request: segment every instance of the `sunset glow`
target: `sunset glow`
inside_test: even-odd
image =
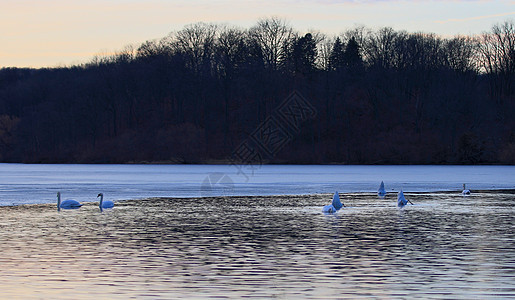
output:
[[[0,4],[0,67],[49,67],[78,64],[90,61],[94,54],[119,50],[130,44],[137,45],[147,40],[160,38],[175,30],[179,30],[188,24],[199,22],[225,23],[247,28],[253,25],[261,18],[278,16],[289,21],[294,28],[300,31],[316,30],[334,35],[359,24],[375,29],[386,26],[399,30],[430,32],[445,36],[477,34],[489,30],[491,26],[514,17],[515,5],[513,1],[504,0],[500,1],[470,0],[443,1],[433,0],[407,1],[388,0],[378,1],[325,0],[241,1],[218,0],[176,1],[154,0],[117,0],[107,1],[47,0],[43,1],[29,0],[4,0]]]

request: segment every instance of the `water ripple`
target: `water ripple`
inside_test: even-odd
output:
[[[80,209],[57,212],[54,205],[49,204],[0,207],[0,264],[0,298],[20,298],[87,299],[98,298],[125,299],[246,297],[257,298],[310,298],[319,299],[342,298],[503,298],[515,296],[515,224],[514,215],[515,195],[510,193],[479,193],[467,198],[450,193],[427,194],[405,194],[416,204],[398,210],[394,194],[380,200],[374,194],[344,194],[340,196],[346,207],[335,215],[324,215],[320,208],[330,201],[331,195],[243,197],[225,197],[194,199],[155,199],[121,202],[113,209],[100,212],[94,204],[88,203]]]

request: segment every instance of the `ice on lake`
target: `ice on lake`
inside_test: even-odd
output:
[[[281,195],[335,193],[376,192],[380,182],[384,181],[387,192],[397,192],[401,189],[408,192],[447,191],[460,191],[464,182],[470,190],[505,189],[513,189],[515,185],[515,166],[364,166],[330,165],[244,165],[240,166],[228,165],[64,165],[0,164],[0,205],[13,205],[56,202],[56,192],[61,191],[63,199],[73,199],[83,202],[99,201],[96,197],[100,192],[104,193],[106,200],[142,199],[152,197],[189,197],[235,195]]]

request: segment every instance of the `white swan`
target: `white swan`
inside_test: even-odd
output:
[[[326,213],[334,213],[343,207],[344,206],[341,202],[337,190],[333,196],[332,203],[323,207],[323,212]]]
[[[335,213],[337,211],[334,207],[334,206],[330,204],[323,207],[323,212],[326,213]]]
[[[386,191],[384,186],[384,182],[382,180],[379,188],[378,191],[378,196],[380,197],[384,197],[386,195]]]
[[[469,195],[471,194],[470,190],[466,189],[466,185],[464,184],[463,184],[463,189],[462,194],[465,195]]]
[[[113,208],[114,206],[114,202],[109,200],[104,201],[103,198],[103,193],[99,193],[97,197],[97,198],[100,197],[100,199],[99,206],[101,210],[104,208]]]
[[[402,208],[402,206],[403,208],[406,204],[407,206],[408,200],[405,199],[402,189],[398,194],[398,207]]]
[[[61,208],[66,209],[76,209],[81,207],[83,205],[79,203],[79,202],[75,200],[69,199],[66,200],[61,202],[61,196],[60,192],[57,192],[57,207],[59,212]]]

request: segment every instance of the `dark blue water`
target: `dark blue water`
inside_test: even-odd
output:
[[[54,204],[48,204],[0,207],[0,298],[45,299],[148,299],[223,298],[338,299],[342,298],[433,299],[503,299],[515,297],[515,194],[508,192],[473,193],[464,197],[458,192],[413,194],[406,191],[405,196],[415,204],[399,209],[396,205],[396,193],[389,193],[383,200],[372,194],[340,194],[345,207],[336,214],[326,215],[321,212],[322,207],[330,202],[332,195],[229,197],[208,198],[156,199],[118,202],[114,209],[101,213],[95,203],[88,203],[80,209],[57,212]]]

